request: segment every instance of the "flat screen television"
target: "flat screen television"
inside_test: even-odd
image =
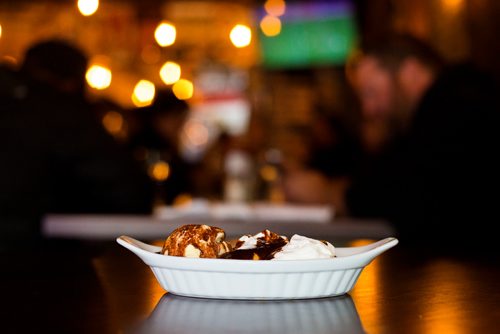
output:
[[[328,65],[343,65],[357,43],[358,35],[354,6],[351,0],[332,0],[328,1],[294,2],[286,2],[286,12],[280,17],[282,26],[280,34],[270,37],[265,36],[259,29],[259,40],[262,65],[267,68],[281,69],[286,68],[304,68]],[[259,21],[265,14],[263,9],[258,12]]]

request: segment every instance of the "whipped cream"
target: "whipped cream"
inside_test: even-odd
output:
[[[278,243],[287,243],[288,239],[284,236],[281,236],[266,229],[266,230],[254,235],[245,235],[239,238],[236,247],[236,249],[240,250],[253,249],[267,246],[272,245]]]
[[[283,246],[280,251],[274,254],[273,260],[291,260],[314,259],[330,258],[335,257],[335,248],[331,243],[310,238],[295,234],[286,245]]]
[[[238,241],[242,243],[236,248],[241,250],[248,249],[252,249],[257,247],[257,243],[259,239],[264,237],[264,234],[261,232],[257,234],[252,236],[250,235],[245,235],[239,238]]]

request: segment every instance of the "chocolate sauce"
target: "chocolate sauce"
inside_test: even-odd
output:
[[[257,260],[269,260],[273,258],[275,253],[281,250],[282,247],[287,244],[287,240],[279,238],[280,239],[267,244],[258,243],[256,248],[248,249],[237,249],[226,253],[220,256],[220,258],[227,259]]]

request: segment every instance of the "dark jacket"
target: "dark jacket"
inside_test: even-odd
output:
[[[105,131],[94,116],[87,102],[80,96],[64,94],[38,83],[18,78],[11,83],[17,86],[16,95],[4,91],[0,104],[0,239],[5,240],[20,238],[27,240],[40,237],[40,219],[44,214],[57,212],[74,213],[145,213],[151,211],[152,197],[150,181],[135,162],[130,154],[121,147]]]
[[[428,90],[418,106],[412,124],[406,136],[393,143],[391,147],[356,178],[348,192],[348,206],[354,216],[375,216],[389,219],[395,226],[406,243],[417,243],[424,247],[432,245],[444,245],[463,248],[474,245],[485,246],[492,240],[497,205],[500,169],[497,157],[500,147],[500,113],[498,102],[499,93],[495,81],[468,65],[462,65],[446,69]]]

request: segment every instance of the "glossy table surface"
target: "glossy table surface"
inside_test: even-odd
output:
[[[402,243],[382,254],[365,268],[351,292],[341,297],[287,301],[241,301],[197,299],[169,294],[160,287],[149,268],[134,254],[112,241],[87,242],[52,239],[47,245],[34,251],[21,250],[12,253],[1,254],[0,293],[2,297],[1,333],[45,332],[50,333],[278,333],[455,333],[498,333],[498,320],[500,316],[500,268],[492,259],[477,257],[442,256],[435,253],[424,255],[407,247]],[[337,246],[360,245],[374,240],[353,239],[342,242],[336,240]],[[158,244],[162,240],[150,240]]]

